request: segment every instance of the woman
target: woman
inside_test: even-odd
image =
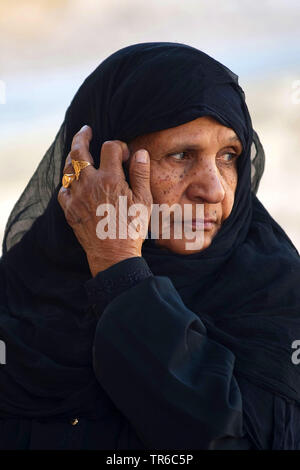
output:
[[[6,344],[7,359],[0,371],[1,418],[0,423],[0,448],[59,449],[299,449],[300,386],[299,369],[291,360],[293,341],[300,338],[299,302],[299,255],[293,244],[255,196],[263,170],[263,150],[253,129],[243,93],[235,74],[199,50],[182,44],[166,43],[145,43],[124,48],[106,59],[83,83],[67,111],[63,125],[11,214],[5,232],[1,265],[1,310],[0,337]],[[138,237],[98,237],[103,204],[110,204],[124,223],[125,215],[117,205],[120,195],[127,197],[128,205],[141,204],[146,208],[147,239],[140,223]],[[177,216],[170,214],[170,238],[162,238],[163,222],[158,225],[158,238],[151,238],[152,204],[191,206],[192,211],[182,238],[175,238]],[[203,236],[201,246],[187,250],[191,230],[201,227]],[[195,211],[200,204],[205,223]],[[126,215],[126,228],[134,219]]]

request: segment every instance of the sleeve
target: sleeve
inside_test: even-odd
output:
[[[147,448],[168,449],[247,449],[252,447],[243,430],[242,397],[233,373],[235,358],[230,350],[207,337],[206,329],[200,318],[185,306],[169,278],[152,275],[151,271],[146,269],[146,262],[141,257],[124,261],[98,274],[95,278],[89,281],[88,289],[95,303],[98,290],[103,308],[104,286],[112,271],[112,284],[117,282],[117,277],[125,279],[131,268],[136,271],[140,268],[140,275],[135,278],[128,274],[127,290],[123,290],[106,305],[97,325],[93,350],[93,364],[96,377],[118,408],[127,418]],[[113,296],[111,289],[108,298]]]

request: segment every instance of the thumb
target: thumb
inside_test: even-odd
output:
[[[150,157],[148,151],[144,149],[139,149],[134,155],[130,167],[129,171],[130,181],[131,188],[134,195],[140,202],[149,200],[149,196],[151,196],[150,179]]]

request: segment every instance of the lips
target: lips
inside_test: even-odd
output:
[[[191,231],[208,231],[212,229],[215,225],[217,223],[217,219],[213,217],[205,217],[204,219],[200,218],[186,219],[180,219],[182,218],[177,219],[175,218],[172,222],[173,225],[179,224],[183,224],[184,230]]]
[[[192,221],[186,225],[191,225],[192,229],[195,230],[202,230],[200,229],[207,231],[212,229],[216,222],[216,219],[212,218],[206,218],[202,219],[192,219]]]
[[[201,218],[196,219],[192,219],[192,223],[198,223],[196,222],[203,223],[208,223],[206,222],[216,223],[216,219],[214,218],[206,218],[206,217],[203,219],[199,219]]]

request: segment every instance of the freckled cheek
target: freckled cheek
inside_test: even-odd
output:
[[[176,202],[179,196],[179,192],[178,185],[181,181],[180,175],[176,172],[171,170],[167,172],[160,169],[151,169],[151,177],[150,181],[152,194],[154,203],[169,203]]]

